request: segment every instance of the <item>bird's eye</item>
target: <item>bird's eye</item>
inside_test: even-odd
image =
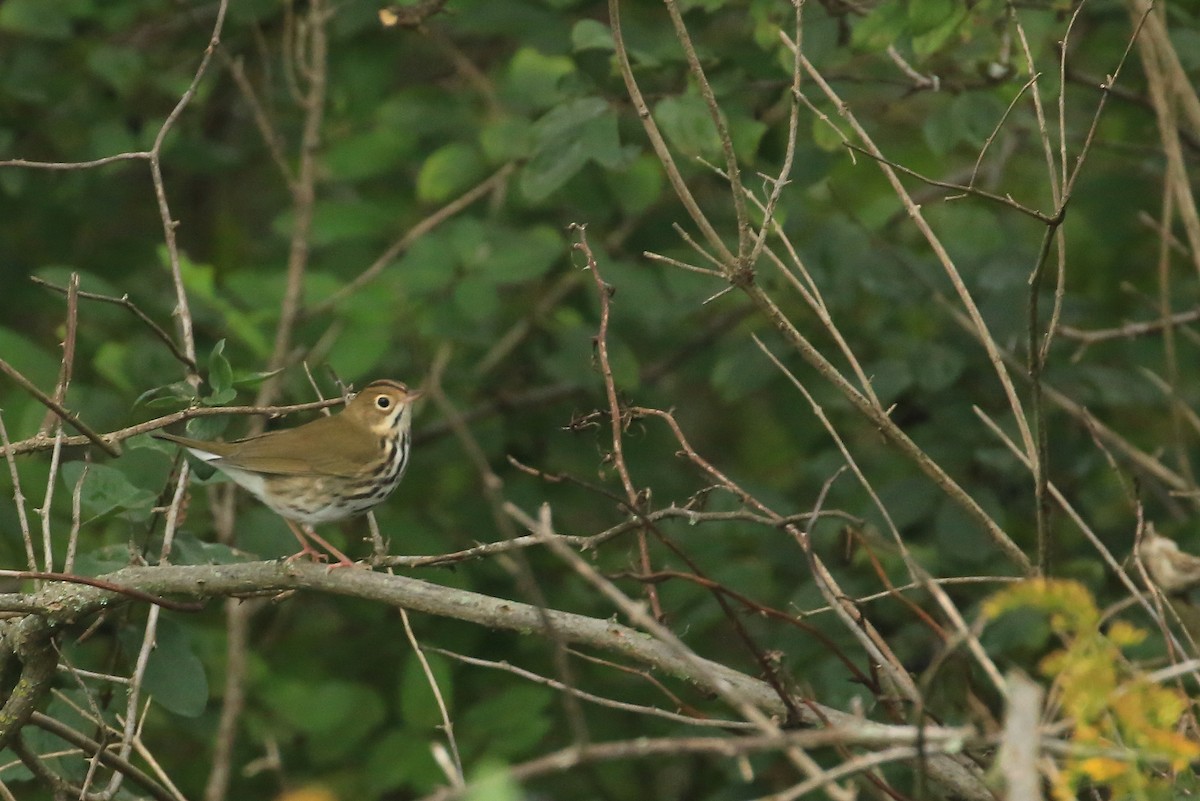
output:
[[[376,398],[376,407],[381,410],[386,410],[391,407],[392,403],[391,399],[385,395],[381,395]]]

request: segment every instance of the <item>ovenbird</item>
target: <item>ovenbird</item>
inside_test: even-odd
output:
[[[376,380],[352,398],[342,412],[295,427],[228,442],[208,442],[158,432],[155,436],[181,445],[197,457],[226,474],[283,518],[304,547],[291,558],[307,555],[323,560],[324,555],[310,545],[310,538],[338,559],[338,565],[352,565],[350,558],[315,533],[312,524],[341,520],[366,512],[386,499],[400,482],[410,457],[412,402],[422,394],[394,380]]]

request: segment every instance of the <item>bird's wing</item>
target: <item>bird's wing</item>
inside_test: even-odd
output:
[[[322,418],[299,428],[281,430],[229,443],[230,447],[221,460],[237,468],[260,473],[278,475],[356,477],[378,454],[373,453],[370,437],[340,438],[336,454],[328,447],[326,439],[330,430],[321,424],[332,418]],[[300,451],[305,451],[304,456],[296,456]],[[303,445],[297,445],[297,439],[299,438]]]

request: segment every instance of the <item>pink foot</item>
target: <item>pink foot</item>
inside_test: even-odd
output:
[[[328,566],[329,570],[337,568],[358,566],[347,555],[317,534],[311,525],[304,525],[302,529],[291,521],[286,521],[291,529],[303,546],[301,551],[289,558],[289,562],[306,554],[310,555],[314,562],[322,563],[328,560],[326,553],[316,550],[310,542],[315,542],[338,560]]]
[[[307,556],[313,563],[322,563],[328,560],[328,555],[321,551],[312,547],[309,543],[305,542],[303,549],[287,557],[284,561],[289,564]]]

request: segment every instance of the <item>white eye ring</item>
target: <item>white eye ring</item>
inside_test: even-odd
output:
[[[386,410],[390,408],[392,404],[390,398],[385,395],[381,395],[376,398],[375,404],[378,409],[382,410]]]

